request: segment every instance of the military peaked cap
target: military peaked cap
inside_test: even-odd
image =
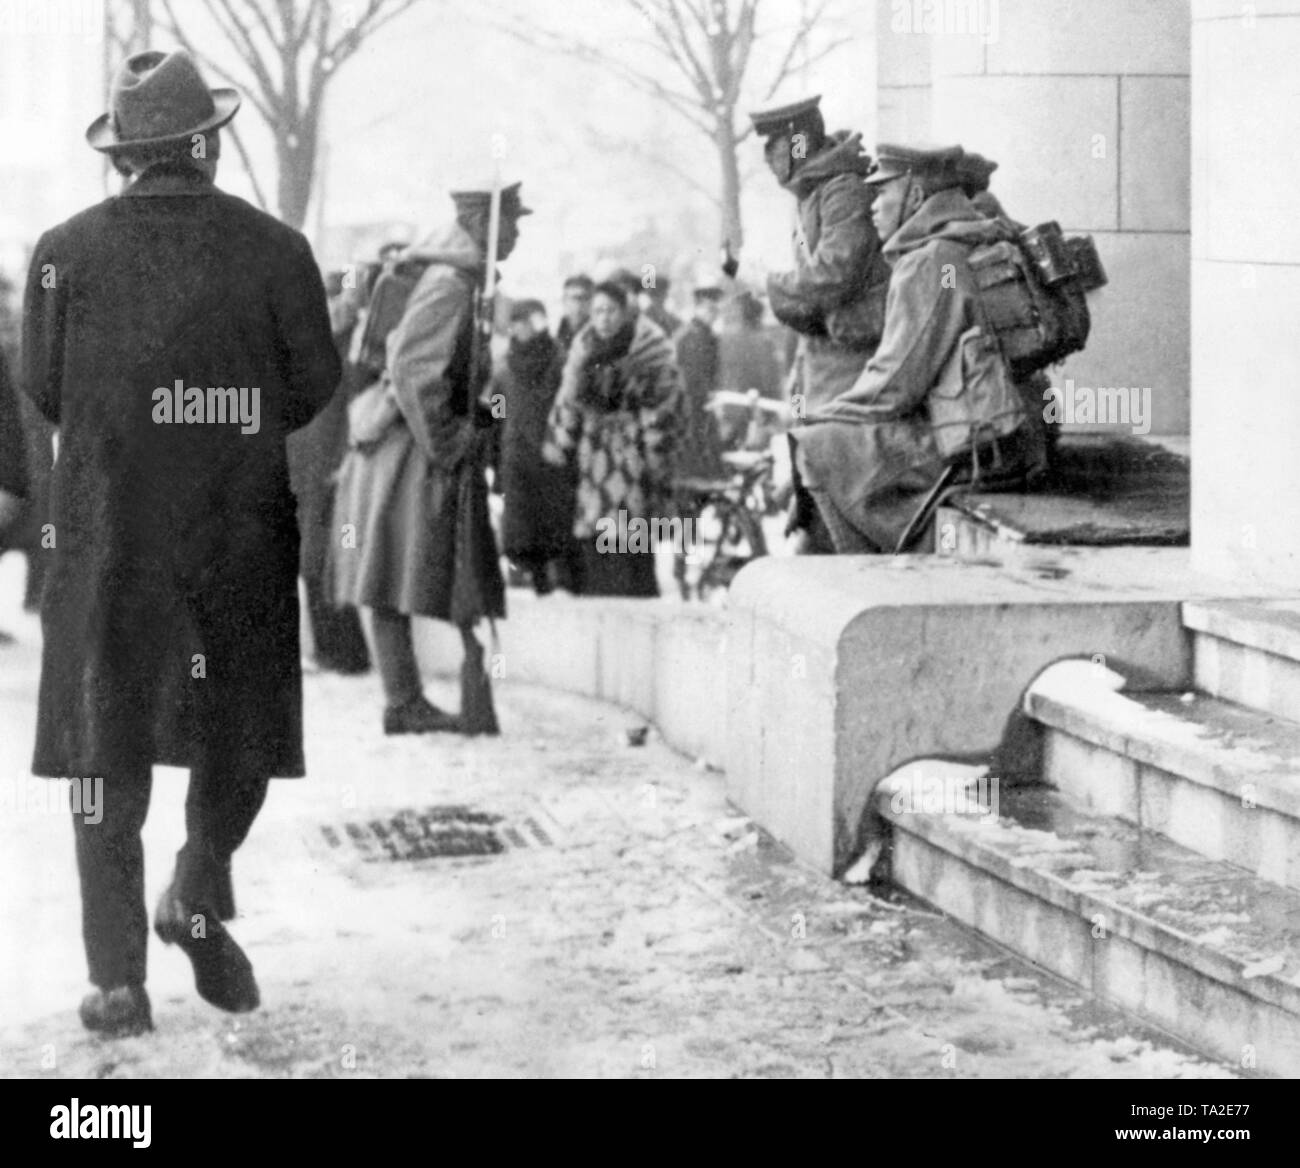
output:
[[[749,115],[757,134],[764,138],[785,134],[792,134],[821,124],[821,114],[819,108],[821,96],[817,95],[800,101],[763,111],[754,112]]]
[[[961,186],[960,168],[964,153],[960,146],[940,147],[911,147],[889,144],[879,144],[876,153],[876,163],[864,181],[868,184],[880,184],[908,174],[942,185]]]
[[[490,208],[491,196],[491,185],[452,191],[451,196],[458,214],[469,211],[481,210],[486,211]],[[516,218],[533,213],[531,209],[523,205],[520,193],[521,183],[517,182],[500,187],[500,197],[501,215]]]

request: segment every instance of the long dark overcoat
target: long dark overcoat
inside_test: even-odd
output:
[[[675,340],[676,355],[683,386],[682,401],[681,436],[674,467],[675,476],[681,478],[717,479],[725,476],[726,467],[721,458],[722,446],[717,417],[707,409],[709,397],[718,389],[719,341],[709,326],[697,319],[692,319],[678,334]]]
[[[347,450],[347,402],[360,387],[362,376],[355,366],[344,361],[344,374],[335,393],[316,417],[291,437],[287,447],[291,486],[298,501],[298,519],[301,531],[300,572],[305,581],[324,578],[332,527],[333,498],[336,474]],[[335,346],[342,359],[345,354],[351,331],[335,332]]]
[[[568,467],[555,467],[542,460],[541,449],[546,437],[548,417],[561,382],[565,355],[558,342],[545,331],[522,343],[512,340],[497,383],[505,399],[505,419],[500,466],[504,499],[503,550],[508,558],[558,558],[571,544],[577,485],[576,475]]]
[[[303,775],[298,600],[298,533],[286,462],[285,435],[306,423],[332,395],[340,377],[321,276],[304,236],[194,175],[153,174],[46,233],[37,244],[25,292],[24,388],[61,433],[50,507],[57,545],[42,609],[44,640],[34,772],[46,776],[98,776],[151,763],[189,767],[207,756],[269,776]],[[190,388],[229,387],[258,388],[256,425],[216,420],[164,422],[156,388]]]
[[[30,489],[25,440],[19,401],[10,379],[8,365],[4,352],[0,349],[0,489],[19,498],[26,498]],[[5,547],[4,538],[8,533],[0,529],[0,548]]]
[[[481,249],[463,228],[453,223],[406,253],[428,264],[412,293],[402,318],[387,340],[387,374],[397,398],[399,415],[374,447],[351,449],[340,468],[328,573],[336,602],[426,616],[466,625],[505,615],[505,589],[489,513],[485,468],[491,446],[490,415],[475,403],[491,369],[485,353],[480,369],[470,373],[475,294],[484,269]]]

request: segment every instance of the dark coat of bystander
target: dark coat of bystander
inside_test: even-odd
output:
[[[568,468],[549,465],[540,454],[547,432],[547,421],[562,378],[565,354],[558,342],[545,331],[524,342],[512,340],[497,384],[505,398],[505,419],[500,468],[502,493],[504,497],[503,550],[508,558],[523,560],[559,558],[571,544],[577,484],[576,475]]]
[[[24,302],[24,388],[61,434],[50,505],[56,548],[41,611],[44,637],[34,772],[45,776],[97,776],[150,763],[188,768],[212,756],[253,775],[292,777],[304,774],[298,597],[298,532],[287,467],[286,435],[309,421],[334,393],[340,374],[320,273],[305,237],[194,174],[151,173],[43,235],[34,252]],[[220,419],[215,406],[231,399],[208,390],[225,386],[257,391],[240,395],[256,423]],[[182,420],[168,419],[156,392],[179,386],[188,394]]]

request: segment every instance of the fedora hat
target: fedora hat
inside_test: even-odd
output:
[[[110,88],[109,111],[95,120],[86,131],[86,140],[94,149],[105,152],[180,141],[218,128],[234,117],[242,99],[233,88],[208,88],[191,56],[182,50],[173,52],[147,51],[128,58],[117,70]]]

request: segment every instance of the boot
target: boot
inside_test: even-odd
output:
[[[386,735],[413,733],[456,732],[460,727],[457,719],[426,700],[422,695],[403,705],[386,707],[383,716],[383,728]]]
[[[84,1027],[108,1037],[122,1037],[138,1035],[153,1029],[150,1000],[143,985],[124,985],[108,990],[98,989],[87,995],[80,1004],[79,1015]]]
[[[489,674],[484,667],[484,651],[470,630],[462,628],[462,637],[464,648],[464,657],[461,670],[461,711],[459,720],[461,733],[468,735],[498,735],[500,731],[493,704]]]

